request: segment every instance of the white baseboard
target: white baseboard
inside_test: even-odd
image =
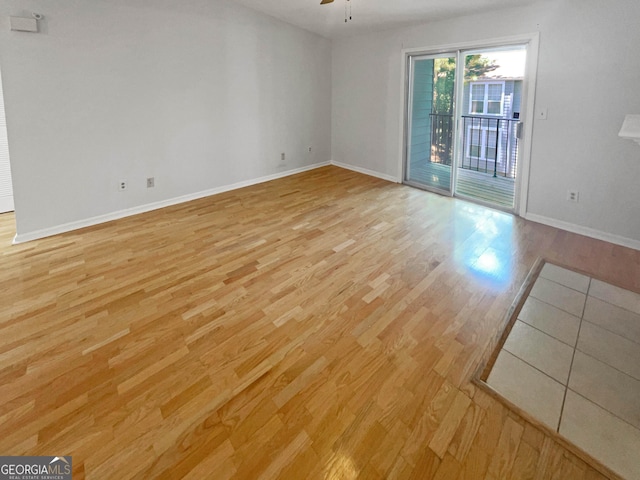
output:
[[[397,178],[390,175],[371,170],[364,168],[338,162],[332,160],[330,163],[335,166],[353,171],[385,180],[396,183],[401,183]]]
[[[323,162],[257,178],[215,188],[182,196],[156,202],[126,209],[94,217],[22,234],[16,234],[13,240],[13,244],[18,244],[88,227],[134,215],[202,198],[221,193],[277,179],[330,165],[332,162]]]
[[[535,214],[527,213],[522,217],[528,220],[557,228],[574,233],[580,234],[585,236],[630,248],[640,251],[640,241],[633,239],[612,234],[590,228]],[[332,160],[330,164],[343,168],[367,175],[372,176],[396,183],[403,183],[399,179],[392,176],[364,168],[338,162]]]
[[[522,218],[538,223],[550,226],[563,230],[579,234],[596,239],[619,245],[637,250],[640,250],[640,241],[633,239],[612,234],[590,228],[551,218],[535,214],[528,213]]]
[[[331,165],[396,183],[401,183],[398,179],[392,176],[364,168],[333,161],[315,164],[261,177],[186,195],[89,218],[27,233],[15,235],[13,243],[18,244],[104,223],[122,218],[147,212],[233,190],[250,186]],[[608,233],[563,221],[535,214],[527,213],[522,217],[528,220],[615,244],[634,249],[640,250],[640,241]]]

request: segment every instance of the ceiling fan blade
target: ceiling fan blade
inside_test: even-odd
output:
[[[335,0],[323,0],[319,3],[322,5],[331,3]]]

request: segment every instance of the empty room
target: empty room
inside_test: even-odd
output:
[[[634,0],[108,0],[4,0],[0,4],[0,478],[118,479],[191,478],[230,479],[611,479],[640,479],[640,94],[640,2]]]

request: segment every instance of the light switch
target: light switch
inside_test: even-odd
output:
[[[537,111],[537,113],[536,118],[540,120],[546,120],[547,118],[547,109],[546,107],[544,108],[539,108]]]

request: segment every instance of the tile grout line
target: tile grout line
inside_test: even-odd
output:
[[[583,394],[570,388],[566,388],[576,395],[579,396],[588,402],[599,408],[606,413],[640,433],[640,428],[631,423],[598,403],[587,397]]]
[[[575,390],[570,388],[569,384],[576,352],[579,352],[601,363],[633,380],[640,381],[639,379],[607,363],[600,359],[578,349],[577,346],[583,321],[589,323],[623,339],[636,343],[632,340],[608,329],[602,326],[589,321],[590,320],[583,319],[586,311],[586,303],[589,297],[594,298],[598,298],[590,295],[591,282],[593,278],[589,276],[589,284],[585,293],[584,291],[585,301],[582,311],[582,317],[575,317],[580,319],[579,327],[573,349],[574,350],[569,371],[569,375],[565,389],[565,396],[563,400],[560,417],[558,425],[558,434],[560,425],[568,391],[572,392],[597,406],[622,422],[639,431],[640,429],[636,426],[605,407]],[[532,325],[526,324],[544,334],[549,336],[561,342],[566,345],[572,346],[539,329]],[[631,311],[602,299],[598,299],[610,305],[635,313]],[[521,360],[542,373],[553,379],[554,378],[522,359]],[[560,310],[567,313],[566,311],[554,306]],[[547,279],[547,280],[558,283],[551,279]],[[537,299],[542,302],[545,303],[542,299]],[[511,353],[518,358],[516,354]],[[572,288],[565,285],[568,288]]]
[[[519,321],[525,324],[535,330],[569,347],[576,348],[570,344],[539,328],[534,325],[532,325],[526,321],[519,318],[516,318],[516,322]],[[574,317],[580,320],[582,320],[578,317]]]
[[[584,292],[578,289],[561,282],[560,280],[550,278],[540,275],[538,277],[556,284],[567,288],[575,292],[577,292],[586,295],[588,291],[589,287],[587,287],[587,292]],[[566,270],[573,273],[577,273],[572,270],[566,269],[564,270]],[[589,286],[591,281],[591,277],[586,277],[588,278],[589,278]],[[580,275],[586,276],[587,275],[579,274]],[[553,265],[555,264],[550,264]],[[561,268],[563,267],[558,267]]]
[[[569,386],[574,362],[581,330],[583,321],[584,313],[589,292],[592,278],[589,276],[589,284],[587,288],[587,292],[585,294],[585,300],[582,309],[582,314],[580,318],[580,323],[574,347],[566,385],[558,422],[557,431],[559,433],[566,402],[567,394],[570,389]]]
[[[640,313],[633,310],[631,310],[625,307],[606,299],[604,299],[594,295],[587,295],[592,298],[596,299],[606,304],[620,309],[640,317]],[[630,290],[629,290],[621,289],[630,292],[635,294],[636,293]],[[609,285],[613,285],[606,282],[601,282]]]
[[[585,303],[583,306],[581,318],[570,312],[548,302],[531,294],[527,297],[532,297],[539,301],[575,317],[587,321],[591,324],[599,327],[609,332],[635,343],[640,343],[635,341],[594,322],[584,319],[584,315],[586,312],[586,303],[590,297],[591,298],[598,300],[609,305],[623,310],[636,316],[640,316],[640,312],[632,310],[606,299],[590,294],[590,290],[592,281],[595,280],[600,282],[631,293],[640,295],[639,293],[625,289],[592,277],[587,277],[586,275],[579,273],[567,268],[561,267],[550,262],[549,264],[586,277],[590,280],[585,293],[581,291],[552,278],[544,277],[541,273],[539,277],[582,294],[585,295]]]
[[[638,342],[619,333],[609,329],[604,326],[589,320],[585,319],[583,319],[583,320],[591,325],[601,329],[607,332],[612,335],[619,337],[622,339],[634,344],[640,346],[640,342]],[[607,362],[602,362],[605,363]]]
[[[566,390],[568,387],[568,379],[566,385],[546,372],[542,370],[537,366],[530,363],[505,347],[506,340],[499,352],[499,353],[506,352],[512,356],[543,375],[562,386],[565,388],[565,397],[566,395]],[[519,321],[537,331],[571,348],[571,345],[564,342],[528,323],[516,317],[514,324]],[[547,303],[536,297],[532,297],[541,302],[551,306],[580,320],[580,318],[553,305]],[[527,299],[533,296],[530,293],[527,297]],[[576,343],[580,331],[576,335]],[[575,345],[573,348],[575,356]],[[537,276],[536,281],[541,277]],[[586,293],[585,295],[585,302],[586,300]]]
[[[632,313],[636,315],[640,315],[640,311],[635,311],[628,308],[612,300],[600,297],[601,296],[591,295],[592,297],[597,299],[608,304]],[[640,292],[636,292],[636,291],[625,288],[620,287],[614,284],[594,278],[592,279],[615,289],[630,293],[635,296],[640,296]]]
[[[558,380],[542,370],[536,366],[521,358],[517,355],[503,347],[500,351],[500,353],[505,352],[512,356],[526,365],[530,367],[556,383],[566,388],[567,386],[562,383]]]
[[[640,383],[640,379],[635,377],[635,376],[623,371],[618,368],[587,352],[585,352],[576,348],[575,350],[585,356],[590,358],[594,360],[627,377]],[[590,323],[586,319],[585,322]]]
[[[586,304],[589,297],[589,295],[591,287],[591,283],[593,279],[592,277],[589,277],[589,282],[587,288],[587,290],[584,295],[585,295],[585,301],[583,305],[581,317],[580,317],[583,321],[586,310]]]
[[[579,318],[577,315],[562,308],[552,304],[530,293],[527,298],[534,298],[539,301],[554,308],[570,315],[574,317]],[[574,290],[575,292],[580,293],[585,296],[585,302],[586,300],[587,295],[583,293],[576,290]],[[563,286],[565,285],[558,284],[557,285]]]
[[[590,295],[591,287],[596,288],[593,282],[595,278],[585,275],[588,279],[586,290],[583,292],[541,275],[537,278],[543,278],[548,281],[575,291],[583,295],[583,304],[574,310],[582,311],[577,315],[534,296],[530,291],[528,298],[532,297],[541,303],[548,305],[579,320],[577,332],[573,344],[565,342],[551,334],[519,318],[515,319],[546,337],[550,337],[573,350],[568,375],[564,384],[517,355],[511,352],[503,345],[500,351],[511,356],[539,373],[564,387],[562,402],[556,429],[557,434],[563,436],[560,431],[565,412],[569,392],[597,408],[612,419],[621,422],[620,429],[624,425],[640,435],[640,427],[611,411],[603,405],[580,392],[570,388],[570,382],[573,375],[573,369],[578,352],[599,362],[632,380],[638,380],[634,376],[622,371],[602,360],[578,349],[579,341],[584,322],[601,329],[624,340],[637,344],[635,341],[623,335],[610,330],[603,326],[585,319],[587,305],[589,298],[598,299],[605,303],[635,314],[636,313],[618,305]],[[594,432],[593,427],[584,424],[588,432]],[[575,444],[571,437],[565,437],[570,443]]]

